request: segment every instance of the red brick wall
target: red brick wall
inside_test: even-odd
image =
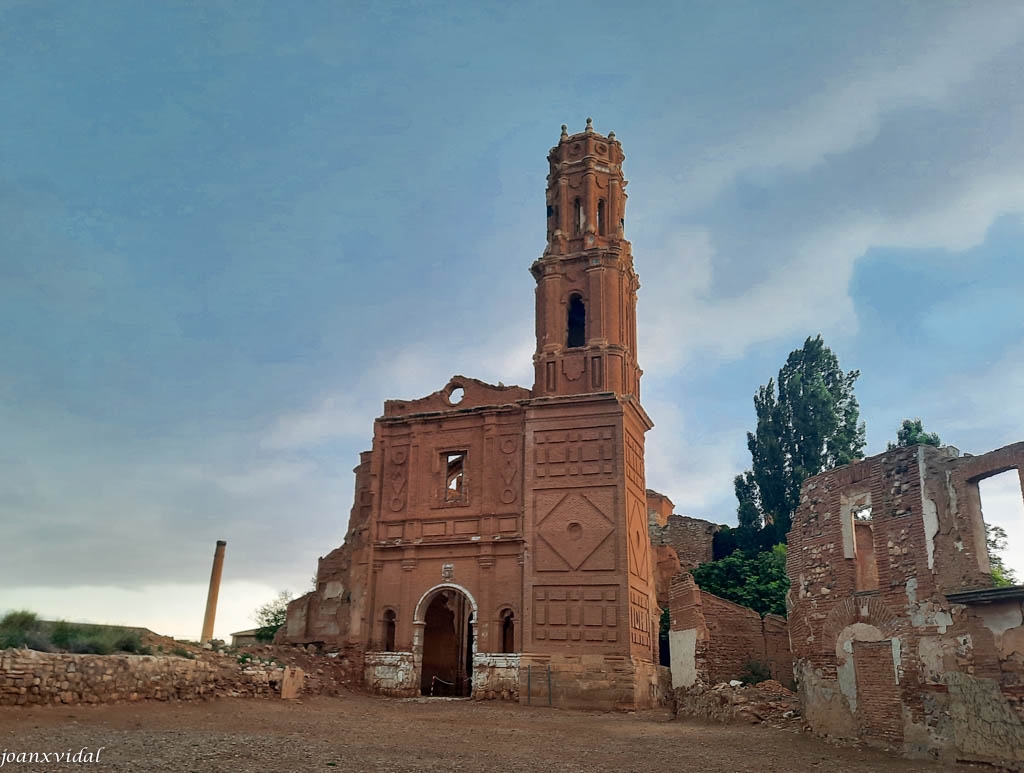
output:
[[[892,653],[892,645],[889,639],[877,642],[855,641],[853,648],[854,663],[857,677],[857,716],[861,725],[861,737],[883,746],[900,745],[903,740],[903,723],[901,699],[896,681]]]
[[[674,578],[670,588],[670,627],[672,631],[697,630],[696,666],[701,679],[708,685],[740,678],[746,670],[749,661],[768,664],[771,670],[772,677],[784,683],[792,683],[792,657],[790,653],[786,620],[778,615],[770,615],[763,621],[755,611],[700,590],[688,572]]]
[[[789,640],[788,625],[786,619],[778,615],[768,614],[762,621],[765,649],[765,658],[770,669],[772,678],[788,687],[792,687],[794,682],[793,669],[793,659]]]
[[[787,571],[791,581],[789,620],[792,650],[804,715],[813,732],[841,737],[860,737],[872,743],[953,758],[991,762],[1024,761],[1024,693],[1016,666],[1024,646],[1024,625],[1020,624],[1021,593],[1012,590],[996,599],[976,596],[991,587],[984,547],[984,527],[978,494],[978,480],[1011,468],[1024,469],[1024,442],[985,454],[960,457],[953,449],[922,446],[896,449],[807,479],[788,540]],[[870,522],[852,521],[852,510],[870,503]],[[837,644],[852,643],[853,663],[837,655]]]
[[[701,596],[709,639],[706,657],[708,674],[712,683],[727,681],[740,678],[746,670],[749,661],[765,662],[765,646],[760,615],[750,609],[702,591]]]
[[[662,544],[670,545],[675,549],[679,559],[681,570],[687,571],[713,559],[713,536],[720,528],[717,524],[691,517],[674,514],[668,518],[666,526],[661,530],[658,538]]]

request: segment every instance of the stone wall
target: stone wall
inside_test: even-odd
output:
[[[713,537],[722,527],[711,522],[683,515],[673,514],[668,519],[665,529],[660,536],[665,543],[675,548],[683,571],[688,571],[702,564],[713,560]]]
[[[473,686],[472,697],[479,699],[497,699],[518,701],[519,695],[520,667],[520,656],[516,654],[475,653],[473,659],[472,682]]]
[[[713,560],[713,538],[721,526],[710,522],[664,511],[673,506],[670,499],[648,489],[647,493],[648,509],[648,529],[651,545],[656,595],[658,602],[663,608],[668,606],[669,589],[673,577],[683,571],[688,571]]]
[[[948,761],[967,760],[1024,768],[1024,587],[992,589],[977,481],[1024,465],[1024,442],[983,455],[961,458],[955,449],[920,446],[896,449],[806,480],[788,541],[787,571],[792,584],[788,601],[791,640],[801,701],[807,722],[817,734],[864,740],[870,744]]]
[[[373,691],[381,694],[402,697],[419,695],[419,685],[415,684],[418,670],[414,654],[410,652],[367,652],[364,656],[364,682]]]
[[[45,653],[32,650],[9,649],[0,652],[0,705],[107,703],[123,701],[158,700],[194,700],[217,696],[268,697],[280,694],[280,687],[285,678],[285,669],[271,666],[224,664],[178,657],[137,655],[82,655]],[[290,681],[301,680],[301,669],[293,669]]]

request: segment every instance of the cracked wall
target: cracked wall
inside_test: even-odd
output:
[[[788,599],[790,635],[800,696],[808,724],[820,735],[860,739],[870,744],[946,761],[975,760],[1024,770],[1024,587],[992,589],[978,487],[980,479],[1024,466],[1024,442],[981,455],[961,457],[955,449],[920,446],[898,449],[807,479],[789,537],[787,569],[792,584]]]

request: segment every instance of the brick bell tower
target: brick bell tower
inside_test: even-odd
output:
[[[625,155],[613,131],[606,138],[594,131],[589,117],[584,132],[569,136],[563,124],[559,143],[548,155],[550,169],[547,179],[547,249],[530,269],[537,282],[536,309],[535,396],[569,395],[605,391],[638,397],[641,372],[636,359],[636,304],[639,281],[633,267],[630,243],[624,237],[626,185],[621,166]]]
[[[655,600],[645,495],[644,437],[653,425],[639,402],[641,372],[636,357],[636,305],[639,282],[633,267],[630,243],[624,239],[625,180],[622,171],[623,151],[614,134],[599,135],[588,117],[584,131],[570,136],[563,125],[559,144],[550,151],[547,184],[547,247],[530,269],[537,282],[535,381],[525,416],[523,649],[521,673],[532,665],[554,674],[554,704],[630,708],[650,705],[657,690],[657,625],[659,610]]]

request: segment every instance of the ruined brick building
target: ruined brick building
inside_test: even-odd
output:
[[[956,449],[921,446],[896,449],[807,479],[790,534],[787,571],[790,577],[789,630],[803,713],[815,733],[859,739],[914,755],[987,762],[1024,770],[1024,586],[992,588],[978,483],[983,479],[1015,469],[1024,483],[1024,442],[978,456],[960,456]]]
[[[510,697],[559,705],[629,708],[650,705],[659,693],[656,605],[644,467],[645,432],[653,426],[640,401],[641,370],[637,362],[636,307],[639,283],[624,230],[626,194],[621,143],[594,131],[588,118],[585,131],[570,136],[565,129],[548,157],[546,250],[529,268],[537,283],[534,388],[494,386],[460,375],[421,400],[388,400],[374,426],[372,450],[363,453],[356,471],[355,498],[345,543],[319,561],[316,590],[291,603],[279,641],[317,645],[361,662],[367,684],[394,695],[451,694]]]

